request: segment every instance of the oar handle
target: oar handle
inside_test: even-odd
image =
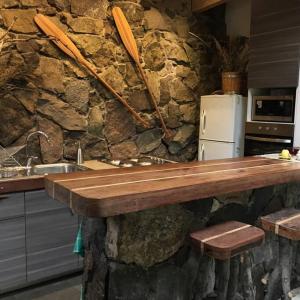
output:
[[[144,71],[139,61],[136,61],[139,71],[146,86],[149,92],[152,103],[158,115],[162,125],[166,138],[168,139],[171,137],[171,133],[170,132],[166,126],[165,122],[162,116],[156,101],[155,97],[149,84],[148,80]]]
[[[124,99],[114,90],[112,86],[107,83],[104,79],[100,77],[98,73],[96,72],[95,68],[91,66],[91,65],[88,61],[84,59],[80,59],[78,62],[86,67],[102,84],[117,98],[138,121],[143,124],[144,127],[149,128],[150,126],[148,122],[147,122],[143,119],[141,117],[128,103],[125,99]]]

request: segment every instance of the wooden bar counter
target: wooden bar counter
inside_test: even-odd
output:
[[[207,296],[214,292],[215,283],[223,279],[215,261],[194,250],[189,239],[190,232],[226,221],[234,220],[258,226],[260,217],[284,207],[300,207],[300,163],[260,157],[248,157],[242,158],[199,162],[179,163],[130,168],[120,168],[65,174],[48,175],[45,179],[45,187],[49,195],[53,198],[66,203],[77,214],[81,215],[84,246],[83,299],[115,300],[119,299],[128,300],[155,299],[174,300],[208,299]],[[248,265],[235,260],[235,268],[240,268],[241,274],[252,274],[253,278],[258,278],[271,271],[278,252],[270,253],[268,249],[276,249],[276,237],[267,237],[263,245],[254,249],[249,255],[254,258]],[[263,300],[266,287],[249,277],[237,285],[241,300],[246,298],[249,290],[256,291],[256,299]],[[300,263],[300,250],[297,259]]]
[[[157,165],[146,167],[127,168],[82,172],[78,173],[50,175],[45,177],[45,186],[48,193],[52,198],[68,203],[75,213],[90,217],[106,217],[140,211],[166,205],[186,202],[223,194],[248,190],[300,180],[300,163],[259,157],[248,157],[232,159],[198,162]]]

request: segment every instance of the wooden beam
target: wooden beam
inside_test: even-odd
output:
[[[226,2],[225,0],[192,0],[192,11],[195,12],[201,12],[205,11],[222,4]]]

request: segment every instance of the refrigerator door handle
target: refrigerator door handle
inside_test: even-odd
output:
[[[206,129],[206,113],[204,109],[202,112],[202,127],[201,125],[202,129],[202,134],[204,134]]]
[[[201,157],[200,155],[201,158],[201,161],[205,160],[204,159],[204,144],[201,144],[201,151],[200,149],[201,153]]]

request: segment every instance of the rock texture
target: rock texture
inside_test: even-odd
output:
[[[218,67],[212,58],[214,54],[187,32],[192,31],[205,39],[210,34],[222,35],[225,27],[223,12],[217,10],[215,14],[193,16],[190,7],[184,0],[166,1],[136,0],[132,1],[90,0],[1,0],[0,5],[0,37],[14,21],[10,33],[4,41],[4,47],[0,57],[1,72],[0,77],[0,118],[7,121],[0,123],[0,144],[6,146],[10,145],[21,136],[25,136],[34,128],[42,127],[52,137],[53,147],[49,147],[40,140],[44,162],[75,159],[78,141],[83,145],[86,158],[111,157],[120,159],[147,154],[160,156],[180,161],[193,160],[197,154],[197,120],[200,96],[217,89]],[[87,59],[94,63],[100,76],[108,82],[119,93],[150,123],[150,129],[141,127],[107,89],[74,61],[62,53],[36,26],[33,19],[34,15],[39,12],[46,15],[72,39]],[[121,42],[111,15],[111,9],[114,4],[121,7],[125,14],[136,38],[143,66],[152,90],[168,127],[173,131],[173,139],[166,141],[162,134],[160,122],[151,102],[148,92],[135,65]]]
[[[189,242],[188,233],[216,223],[231,220],[238,220],[251,224],[257,224],[260,216],[279,210],[285,207],[300,207],[299,193],[300,187],[299,182],[276,186],[216,197],[212,199],[203,199],[184,204],[153,209],[106,219],[85,219],[85,245],[86,249],[84,279],[83,283],[85,299],[110,299],[151,300],[170,299],[191,300],[198,299],[204,300],[215,299],[216,283],[224,278],[220,277],[220,263],[192,248]],[[237,289],[230,289],[231,299],[252,299],[263,300],[266,287],[262,284],[261,280],[264,276],[272,271],[278,262],[278,237],[268,233],[264,244],[251,250],[248,255],[244,254],[244,260],[232,259],[230,267],[238,270],[238,282]],[[298,287],[300,283],[299,276],[300,258],[299,245],[293,244],[293,255],[292,288]],[[281,285],[277,284],[279,288],[274,291],[273,299],[281,299]],[[245,268],[250,257],[249,269]],[[248,296],[251,289],[252,295]]]

